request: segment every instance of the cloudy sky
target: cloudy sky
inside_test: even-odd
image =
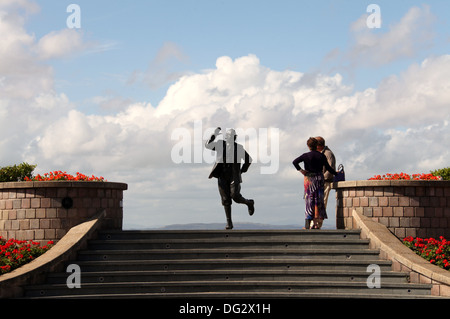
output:
[[[249,217],[244,206],[233,205],[234,221],[275,224],[303,224],[302,179],[291,164],[293,159],[307,151],[306,141],[309,136],[322,135],[340,163],[344,164],[348,180],[364,180],[376,174],[403,172],[422,173],[449,166],[450,148],[449,110],[450,100],[450,4],[447,0],[421,1],[284,1],[233,1],[188,0],[178,1],[109,1],[0,0],[0,167],[25,162],[37,165],[35,174],[58,170],[103,176],[109,180],[129,184],[124,199],[124,228],[155,227],[172,224],[197,222],[212,223],[225,221],[215,180],[208,180],[212,154],[203,151],[201,145],[215,127],[240,129],[238,141],[246,145],[255,161],[243,178],[242,194],[256,201],[256,215]],[[334,201],[330,201],[326,226],[334,227]],[[367,10],[373,2],[381,11]]]

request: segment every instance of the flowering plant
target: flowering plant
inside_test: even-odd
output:
[[[48,241],[46,245],[40,246],[39,242],[20,240],[11,239],[7,240],[7,241],[0,236],[0,275],[6,273],[15,269],[23,265],[43,254],[53,246],[54,241]]]
[[[372,176],[374,177],[369,178],[369,180],[441,180],[441,176],[436,176],[432,174],[414,174],[410,175],[402,172],[399,175],[398,173],[392,174],[378,175]]]
[[[56,181],[60,180],[67,181],[97,181],[101,182],[106,181],[103,176],[97,177],[93,175],[89,176],[77,172],[75,177],[74,175],[68,174],[64,171],[65,172],[59,171],[51,171],[53,172],[46,173],[42,175],[38,174],[37,176],[31,178],[27,177],[25,177],[24,181]]]
[[[36,165],[31,165],[27,163],[24,162],[24,163],[17,165],[2,167],[0,169],[0,182],[12,182],[24,180],[27,177],[31,177],[32,175],[33,170],[35,169]]]
[[[414,238],[410,236],[403,239],[403,243],[417,254],[422,257],[429,261],[429,262],[447,270],[450,270],[450,242],[448,241],[442,236],[439,237],[439,240],[432,238],[428,238],[424,239],[420,238]]]

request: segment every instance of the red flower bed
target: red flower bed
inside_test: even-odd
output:
[[[42,175],[38,174],[37,176],[31,178],[25,177],[24,181],[56,181],[60,180],[65,181],[97,181],[101,182],[106,181],[104,177],[89,176],[85,175],[78,172],[77,171],[76,176],[74,176],[65,172],[59,171],[54,171],[52,172],[46,173]]]
[[[440,236],[439,240],[432,238],[423,239],[421,238],[414,238],[410,236],[403,239],[403,243],[417,254],[427,260],[431,263],[450,271],[450,242],[445,239],[444,237]]]
[[[51,248],[53,245],[53,241],[48,241],[47,245],[41,246],[39,242],[21,240],[9,239],[7,241],[0,236],[0,275],[6,273],[15,269],[22,265],[27,263],[41,255]]]
[[[435,176],[432,174],[411,174],[413,175],[408,174],[401,172],[403,173],[397,174],[399,173],[392,174],[378,175],[372,176],[374,177],[369,178],[369,180],[441,180],[441,176]]]

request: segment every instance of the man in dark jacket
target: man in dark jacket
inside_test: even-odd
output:
[[[218,179],[218,188],[225,211],[227,223],[226,229],[233,229],[231,213],[231,205],[233,199],[236,203],[247,204],[249,215],[252,216],[254,212],[254,200],[245,199],[240,192],[240,185],[242,181],[241,173],[247,172],[252,160],[250,156],[245,150],[242,145],[235,142],[237,136],[234,129],[228,130],[225,136],[225,140],[215,140],[217,136],[220,132],[221,128],[219,126],[211,137],[206,143],[205,147],[216,152],[216,161],[208,178],[214,177]],[[240,167],[243,160],[244,164]]]

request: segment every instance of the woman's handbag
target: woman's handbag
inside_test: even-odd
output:
[[[338,174],[334,176],[334,182],[345,181],[345,175],[344,166],[341,164],[340,164],[337,171]]]

